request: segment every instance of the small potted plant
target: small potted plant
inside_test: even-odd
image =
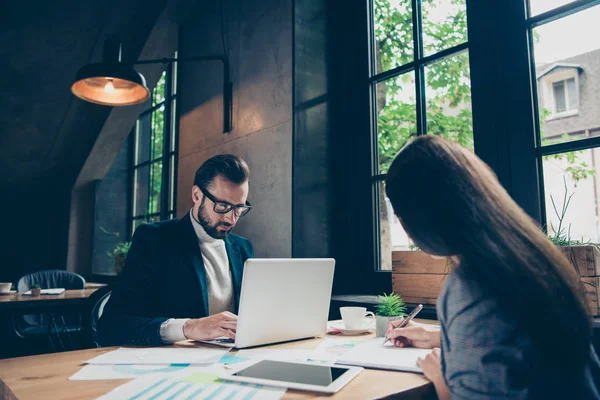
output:
[[[385,293],[381,296],[379,296],[379,302],[376,306],[376,337],[384,337],[389,323],[396,320],[401,319],[405,316],[406,307],[404,302],[400,296],[394,293],[387,295]]]
[[[116,244],[115,248],[107,253],[114,263],[117,275],[120,275],[124,267],[126,257],[132,242],[120,242]]]
[[[40,296],[41,292],[40,284],[36,283],[35,283],[30,286],[31,294],[33,296]]]

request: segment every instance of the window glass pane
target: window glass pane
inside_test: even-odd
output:
[[[379,160],[379,174],[386,173],[397,152],[407,143],[409,139],[416,136],[416,109],[414,72],[405,74],[377,84],[376,90],[377,129]]]
[[[134,219],[133,221],[132,228],[132,232],[135,233],[135,231],[137,228],[139,226],[145,223],[147,223],[146,222],[145,218],[141,218],[139,219]]]
[[[563,81],[553,83],[553,89],[555,109],[556,113],[564,112],[566,110],[565,97],[564,85],[564,81]]]
[[[423,34],[424,55],[430,55],[463,43],[468,40],[467,31],[466,4],[466,0],[438,0],[434,1],[422,1]]]
[[[171,91],[173,95],[177,93],[177,73],[178,69],[177,66],[177,62],[175,62],[171,64],[172,77],[172,81],[171,85],[172,89]],[[176,51],[173,58],[177,58],[177,52]]]
[[[176,151],[176,143],[177,123],[178,123],[177,118],[177,114],[176,109],[177,103],[176,99],[172,99],[171,118],[171,137],[170,150],[171,152]]]
[[[150,190],[150,196],[149,209],[148,213],[159,213],[160,211],[161,198],[162,178],[162,174],[163,162],[157,162],[152,164],[151,163]]]
[[[175,160],[175,156],[171,155],[169,159],[170,171],[169,170],[170,175],[169,184],[169,202],[168,209],[170,210],[174,210],[174,195],[175,189],[174,191],[175,177],[175,165],[174,167]]]
[[[473,136],[469,63],[468,53],[464,52],[456,56],[442,60],[430,65],[425,68],[426,79],[427,125],[427,133],[443,137],[456,142],[469,149],[474,150]]]
[[[546,12],[567,4],[574,2],[576,0],[529,0],[530,6],[530,15],[533,16]]]
[[[547,224],[548,234],[558,236],[564,239],[591,241],[596,243],[600,242],[599,227],[599,211],[598,199],[600,184],[599,180],[598,165],[600,158],[600,148],[585,150],[543,157],[543,166]]]
[[[152,132],[152,128],[151,113],[140,116],[137,122],[136,149],[136,165],[145,162],[149,160],[150,156],[151,136]]]
[[[549,142],[556,143],[582,138],[581,132],[590,131],[600,128],[600,114],[598,110],[597,94],[600,83],[600,71],[597,67],[600,63],[600,23],[600,6],[595,6],[580,12],[537,27],[533,31],[533,46],[536,76],[538,108],[542,145]]]
[[[373,0],[374,28],[374,46],[377,73],[383,72],[407,63],[414,59],[414,52],[412,20],[412,11],[411,0]]]
[[[158,108],[157,110],[152,113],[152,159],[156,159],[162,157],[164,138],[164,112],[165,108],[164,105]]]
[[[135,169],[134,186],[134,197],[135,201],[134,206],[134,216],[141,216],[147,214],[148,202],[149,176],[149,167],[148,165]]]
[[[567,83],[568,106],[567,107],[568,110],[573,110],[577,109],[577,98],[576,83],[574,78],[571,78],[566,81]]]
[[[166,80],[166,71],[163,71],[163,72],[157,84],[152,93],[152,104],[153,106],[158,104],[164,101],[165,100]]]
[[[379,188],[380,224],[380,244],[381,248],[380,256],[381,262],[380,269],[385,270],[392,270],[392,251],[397,250],[409,250],[413,243],[409,238],[395,214],[390,201],[385,194],[385,183],[382,181],[377,184]]]

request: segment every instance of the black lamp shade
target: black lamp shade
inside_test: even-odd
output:
[[[83,100],[99,104],[113,106],[124,106],[142,103],[148,100],[150,93],[146,85],[145,78],[130,66],[119,62],[103,62],[84,66],[77,72],[75,81],[71,87],[72,93]]]

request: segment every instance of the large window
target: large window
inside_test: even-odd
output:
[[[148,101],[148,109],[140,114],[133,131],[134,148],[133,153],[133,176],[132,233],[140,224],[173,218],[175,214],[175,180],[177,137],[176,98],[176,63],[170,63],[162,74]]]
[[[378,240],[376,252],[380,254],[378,266],[381,270],[391,270],[391,252],[395,249],[406,249],[410,247],[410,241],[393,212],[384,190],[385,174],[398,151],[412,138],[418,135],[429,134],[438,135],[457,142],[470,149],[474,148],[472,121],[466,5],[466,0],[373,0],[371,4],[371,67],[370,79],[372,106],[372,133],[374,144],[372,172],[375,204],[375,224]]]
[[[598,95],[600,87],[600,6],[598,1],[528,0],[529,16],[527,20],[533,64],[532,73],[537,100],[537,153],[541,186],[543,218],[549,234],[558,236],[564,239],[600,242],[600,205],[598,200],[600,193],[600,102]]]

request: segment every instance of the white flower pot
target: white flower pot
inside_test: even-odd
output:
[[[384,337],[388,327],[389,323],[393,321],[399,320],[403,318],[402,316],[397,316],[389,317],[376,315],[376,336],[379,337]]]

